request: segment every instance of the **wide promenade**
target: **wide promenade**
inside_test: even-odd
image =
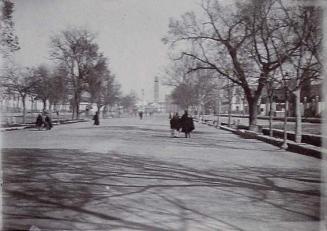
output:
[[[223,230],[250,231],[257,230],[319,231],[320,216],[320,160],[282,150],[277,147],[256,140],[240,138],[236,135],[204,125],[196,124],[196,130],[190,139],[170,137],[168,115],[142,119],[134,118],[120,118],[101,120],[99,126],[94,126],[89,122],[56,126],[51,131],[41,131],[30,129],[2,132],[3,205],[3,230],[56,230],[206,230]]]

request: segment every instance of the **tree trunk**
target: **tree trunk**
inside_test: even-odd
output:
[[[106,105],[104,105],[102,116],[102,118],[105,118],[107,114],[108,106]]]
[[[272,96],[270,96],[269,99],[269,136],[271,137],[273,136],[273,132],[272,125],[273,119],[272,104],[273,103]]]
[[[43,103],[43,111],[46,111],[46,107],[47,105],[46,100],[43,99],[42,101]]]
[[[300,98],[300,89],[298,89],[294,92],[295,98],[295,113],[296,117],[295,130],[295,142],[300,143],[301,143],[302,133],[302,123],[301,118],[302,120],[301,114],[301,110],[300,105],[301,107]]]
[[[76,105],[75,100],[73,100],[71,104],[72,108],[72,119],[76,118],[75,117],[75,112],[76,108],[75,103]]]
[[[100,119],[100,115],[101,103],[98,102],[97,105],[97,111]],[[103,114],[102,117],[103,119]]]
[[[284,129],[283,134],[283,141],[282,148],[287,149],[288,145],[287,144],[287,128],[288,112],[288,104],[289,106],[288,98],[288,94],[286,94],[285,101],[285,113],[284,118],[283,131]]]
[[[232,104],[231,100],[229,100],[228,111],[228,127],[231,127],[231,120],[232,108]]]
[[[249,129],[255,131],[257,130],[257,100],[253,99],[248,99],[249,116]]]
[[[243,103],[242,107],[243,106],[242,114],[244,117],[246,113],[245,112],[245,98],[242,99],[242,105]]]
[[[21,97],[23,109],[23,121],[21,122],[25,123],[26,121],[26,101],[25,103],[26,99],[26,96],[25,95]]]
[[[76,102],[76,119],[79,119],[80,117],[79,105],[79,101],[77,104]]]
[[[53,104],[50,100],[49,102],[49,106],[48,107],[50,112],[51,112]]]
[[[200,119],[201,113],[201,104],[199,102],[198,107],[198,116]]]
[[[34,111],[34,99],[32,95],[31,97],[31,113],[35,112]]]
[[[80,95],[77,93],[75,93],[74,98],[75,115],[76,117],[74,118],[79,119],[80,115],[80,110],[79,112],[80,106]]]
[[[16,109],[18,112],[19,109],[19,105],[20,97],[18,95],[16,105]]]
[[[220,125],[220,117],[221,105],[220,98],[218,99],[218,103],[217,118],[217,122],[216,127],[219,127]]]
[[[232,106],[233,86],[231,86],[229,85],[228,88],[228,102],[229,100],[228,107],[228,127],[231,127],[231,122]],[[229,83],[229,82],[228,80],[228,85]]]

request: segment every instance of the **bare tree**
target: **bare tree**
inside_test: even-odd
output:
[[[302,134],[302,118],[300,104],[300,99],[301,89],[304,85],[316,80],[319,79],[322,66],[320,59],[320,50],[322,38],[321,21],[321,13],[322,9],[317,6],[312,5],[312,6],[299,4],[294,7],[285,7],[281,4],[283,11],[286,13],[289,29],[292,33],[291,36],[295,38],[295,40],[300,41],[300,45],[287,59],[280,67],[280,71],[283,77],[281,81],[284,86],[286,94],[294,94],[295,98],[295,114],[296,118],[295,131],[295,142],[301,142]],[[273,46],[279,58],[279,60],[283,54],[281,49],[280,51],[274,43],[277,41],[281,44],[286,44],[285,39],[281,36],[271,40],[273,41]],[[287,81],[283,76],[283,72],[287,72]],[[288,104],[288,100],[284,103]]]
[[[33,75],[32,71],[28,68],[23,68],[16,66],[11,66],[10,68],[6,69],[6,71],[3,75],[1,79],[1,86],[5,88],[8,92],[15,93],[19,94],[22,103],[23,109],[23,123],[25,123],[26,117],[26,97],[31,93],[32,87],[34,84],[33,79]]]
[[[269,106],[269,136],[273,137],[273,106],[275,95],[276,90],[280,85],[276,80],[275,73],[276,75],[276,71],[274,71],[269,77],[268,81],[266,85],[266,90],[267,98]]]
[[[111,74],[108,68],[107,60],[101,53],[93,66],[89,66],[89,70],[86,77],[87,87],[86,91],[87,90],[90,94],[90,103],[96,103],[97,105],[98,111],[99,113],[101,107],[104,105],[104,100],[103,93],[107,83],[105,82],[107,81],[111,78]]]
[[[211,69],[216,71],[219,75],[229,79],[235,84],[242,87],[249,106],[249,124],[251,128],[255,128],[257,121],[257,105],[263,89],[267,82],[269,74],[283,64],[287,59],[299,46],[300,42],[293,37],[289,36],[288,26],[285,20],[286,16],[277,0],[266,0],[262,1],[254,0],[247,2],[241,2],[237,3],[232,7],[223,7],[216,1],[205,0],[202,5],[203,13],[202,18],[198,18],[194,13],[187,13],[179,20],[171,20],[169,27],[169,32],[164,41],[170,44],[173,49],[180,54],[179,58],[190,57],[197,61],[197,65],[193,66],[192,70],[196,71],[200,69]],[[284,40],[288,43],[276,43],[278,50],[284,50],[283,54],[278,56],[275,51],[271,39],[278,35],[282,35]]]
[[[4,58],[8,58],[8,57],[11,53],[20,49],[17,36],[15,33],[14,27],[14,23],[12,19],[12,15],[14,10],[14,4],[12,1],[8,0],[1,0],[0,3],[1,14],[0,17],[0,50],[3,57]]]
[[[207,70],[203,69],[196,72],[190,71],[196,61],[189,57],[185,57],[184,59],[173,60],[167,68],[164,78],[165,79],[164,84],[174,88],[171,95],[174,102],[182,108],[187,109],[190,107],[196,108],[198,115],[206,110],[207,107],[215,108],[216,106],[218,84],[216,74],[213,70]]]
[[[120,98],[121,98],[121,85],[116,82],[115,75],[111,74],[107,75],[106,75],[103,86],[101,89],[101,97],[103,101],[104,109],[105,114],[109,109],[117,103],[118,103]]]
[[[43,104],[43,110],[44,112],[47,108],[47,103],[50,97],[51,92],[52,90],[51,88],[55,86],[52,86],[51,75],[49,68],[43,65],[38,66],[33,72],[33,80],[35,84],[33,85],[31,91],[32,89],[33,94],[35,94],[37,98],[41,100]]]
[[[171,98],[172,97],[174,103],[178,105],[182,108],[186,110],[190,107],[196,105],[197,100],[195,95],[194,92],[194,88],[191,84],[181,83],[181,84],[174,88],[171,94]]]
[[[320,73],[322,69],[322,65],[320,61],[320,50],[322,38],[321,23],[321,9],[313,6],[303,6],[299,5],[293,10],[295,15],[290,19],[292,27],[293,27],[295,36],[302,40],[302,44],[290,58],[289,61],[290,65],[289,66],[290,72],[294,73],[291,86],[289,84],[289,90],[295,95],[295,113],[296,117],[295,132],[295,142],[301,142],[302,134],[302,118],[300,104],[301,106],[300,99],[301,89],[304,84],[309,83],[316,80],[320,77]]]
[[[49,106],[54,105],[56,110],[57,109],[57,105],[61,103],[63,104],[67,103],[68,93],[69,95],[69,90],[67,86],[68,84],[68,80],[67,78],[68,74],[66,68],[65,68],[61,66],[56,66],[51,74],[51,85],[49,97]]]
[[[91,66],[97,61],[98,57],[98,45],[94,41],[95,35],[87,30],[81,29],[71,28],[63,31],[56,36],[51,38],[51,56],[55,59],[62,63],[66,68],[68,72],[68,77],[70,85],[73,95],[72,99],[73,109],[73,118],[76,113],[76,118],[79,118],[79,107],[81,99],[81,94],[86,88],[86,78],[89,72]]]
[[[136,95],[134,93],[130,93],[130,94],[123,96],[120,98],[120,105],[123,106],[124,109],[130,112],[134,109],[135,105],[136,105],[137,99]]]

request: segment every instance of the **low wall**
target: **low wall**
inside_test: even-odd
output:
[[[322,119],[321,118],[307,117],[309,118],[302,117],[302,122],[315,123],[321,123],[322,121]],[[216,117],[219,115],[202,115],[202,118],[205,120],[216,120]],[[230,116],[233,118],[247,118],[250,116],[246,115],[240,115],[234,114]],[[269,116],[258,116],[257,119],[269,120]],[[273,117],[273,120],[282,121],[284,121],[284,117]],[[288,117],[288,122],[295,122],[296,120],[296,118],[294,117]],[[220,114],[221,117],[228,117],[228,115],[226,114]]]
[[[308,134],[302,134],[302,143],[305,143],[319,147],[321,147],[324,139],[327,143],[327,137],[321,136],[322,135]],[[273,129],[273,137],[279,138],[283,139],[284,135],[284,134],[283,130],[277,129]],[[211,117],[207,116],[203,117],[202,121],[207,124],[212,124],[217,125],[215,120],[213,120],[213,116],[211,114]],[[238,129],[248,130],[248,126],[240,124],[234,121],[232,121],[232,127],[234,127]],[[261,133],[265,135],[269,136],[269,129],[267,128],[262,128],[262,126],[258,126],[258,128],[257,132]],[[295,133],[288,130],[287,135],[287,139],[293,141],[295,141]],[[224,126],[226,125],[227,127],[227,123],[223,122],[220,124]]]
[[[321,159],[323,152],[326,156],[327,152],[327,151],[318,147],[312,145],[301,143],[297,143],[288,140],[287,142],[287,146],[288,146],[286,150],[289,151]],[[240,130],[231,128],[224,126],[220,126],[220,130],[221,129],[232,132],[233,133],[239,135],[243,138],[250,139],[255,139],[271,144],[275,146],[281,147],[283,143],[283,140],[279,138],[271,137],[264,135],[258,134],[254,132],[245,130]]]
[[[322,145],[323,139],[325,139],[327,138],[322,136],[311,134],[302,134],[302,143],[306,143],[309,144],[319,147],[323,146]],[[283,130],[275,129],[273,129],[273,137],[281,138],[281,140],[284,136],[284,134]],[[293,132],[287,132],[287,139],[290,140],[295,141],[295,133]],[[263,134],[269,136],[269,129],[263,128],[262,131]]]

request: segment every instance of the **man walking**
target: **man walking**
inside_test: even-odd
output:
[[[190,138],[190,134],[194,129],[194,124],[193,119],[192,117],[188,117],[188,113],[186,109],[180,120],[181,128],[182,128],[182,132],[185,133],[185,138]]]

